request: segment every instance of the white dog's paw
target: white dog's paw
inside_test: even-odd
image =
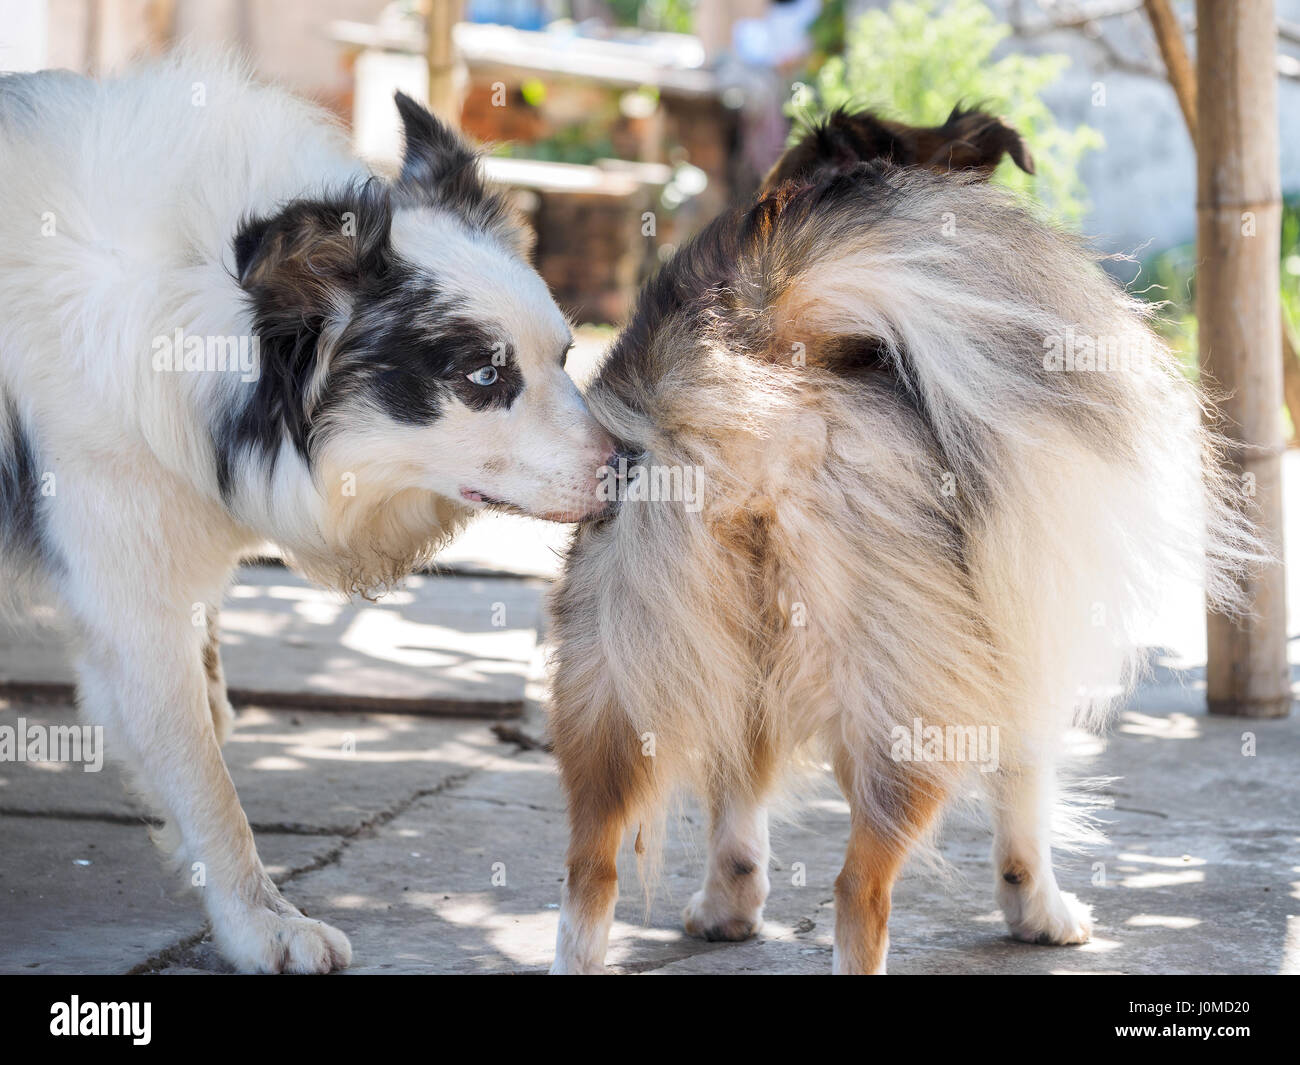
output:
[[[602,975],[606,973],[604,961],[606,955],[609,930],[608,923],[601,921],[594,922],[575,919],[567,897],[559,919],[554,961],[549,971],[551,975]]]
[[[1038,896],[1022,901],[1018,907],[1010,909],[1004,906],[1010,932],[1016,939],[1040,945],[1064,945],[1085,943],[1092,937],[1092,909],[1072,894],[1057,891],[1045,898]]]
[[[224,928],[214,928],[218,945],[225,957],[241,971],[263,973],[320,974],[347,967],[351,963],[352,952],[349,940],[341,931],[323,922],[306,917],[290,906],[284,914],[263,907],[244,912],[242,919],[227,922]]]
[[[696,892],[683,910],[682,917],[685,930],[689,935],[712,941],[740,941],[751,937],[759,931],[762,921],[762,906],[741,909],[735,903],[711,897],[705,888]]]

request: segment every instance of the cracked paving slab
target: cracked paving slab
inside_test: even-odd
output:
[[[511,718],[522,712],[529,669],[536,644],[544,582],[530,579],[413,575],[379,601],[345,601],[288,570],[273,566],[242,566],[220,613],[222,660],[233,702],[267,705]],[[65,640],[47,612],[39,610],[0,629],[0,685],[18,691],[30,686],[67,695],[75,679]]]
[[[1138,711],[1124,716],[1110,747],[1086,771],[1125,778],[1112,786],[1122,808],[1102,812],[1109,841],[1085,855],[1058,860],[1060,883],[1094,905],[1098,928],[1092,944],[1052,949],[1021,944],[1007,937],[993,899],[989,833],[980,815],[956,813],[945,828],[941,850],[948,866],[937,875],[914,863],[896,890],[890,968],[895,973],[1275,972],[1298,968],[1292,914],[1297,911],[1295,799],[1281,770],[1300,754],[1295,722],[1256,722],[1257,754],[1248,759],[1236,745],[1242,725],[1176,711],[1167,716]],[[350,933],[356,954],[353,972],[540,973],[548,966],[554,941],[566,832],[562,801],[551,757],[540,752],[507,754],[358,839],[336,861],[295,879],[294,898]],[[625,973],[827,973],[830,967],[833,885],[847,832],[847,807],[829,791],[807,801],[801,821],[773,829],[772,888],[761,935],[743,944],[710,944],[683,936],[678,913],[702,876],[705,825],[692,806],[673,822],[648,920],[628,847],[621,861],[622,894],[611,939],[610,968]],[[1212,818],[1192,802],[1186,820],[1180,814],[1182,796],[1204,782],[1217,793]]]
[[[347,931],[355,950],[354,973],[542,973],[551,960],[567,837],[563,803],[552,757],[499,742],[485,723],[250,710],[242,716],[230,748],[234,775],[253,822],[281,832],[259,831],[259,845],[297,905]],[[1300,756],[1300,721],[1213,720],[1197,709],[1195,694],[1175,699],[1156,680],[1118,722],[1108,743],[1080,771],[1114,779],[1101,790],[1116,806],[1103,812],[1109,840],[1080,856],[1057,861],[1061,884],[1095,906],[1095,940],[1079,948],[1034,947],[1009,940],[994,905],[989,834],[978,813],[954,813],[942,834],[943,874],[912,864],[895,892],[890,970],[895,973],[1300,972],[1300,803],[1293,770]],[[3,802],[65,803],[62,815],[0,817],[9,879],[0,879],[0,971],[124,971],[136,969],[174,973],[223,971],[193,900],[175,896],[142,826],[67,819],[78,810],[120,810],[108,773],[68,781],[74,797],[58,800],[56,782],[33,766],[4,766]],[[683,936],[678,914],[702,875],[706,828],[692,805],[670,823],[662,871],[647,918],[629,846],[622,855],[622,891],[608,959],[614,971],[633,973],[826,973],[830,967],[833,886],[847,832],[847,808],[831,791],[821,791],[803,802],[800,821],[773,827],[772,896],[761,935],[743,944],[709,944]],[[356,735],[358,759],[335,758],[345,732]]]
[[[170,959],[180,944],[199,939],[205,925],[197,897],[166,869],[147,832],[148,808],[130,795],[121,769],[109,760],[100,772],[88,773],[71,764],[0,763],[0,972],[110,973],[131,971],[164,954]],[[277,882],[335,858],[351,838],[498,757],[503,747],[484,724],[398,715],[272,711],[245,707],[224,752],[265,863]],[[0,699],[0,722],[23,717],[38,724],[69,724],[77,720],[71,705]],[[210,948],[206,970],[223,968]]]
[[[0,833],[6,858],[0,865],[0,971],[51,974],[113,974],[127,971],[180,940],[201,934],[206,923],[194,895],[184,888],[182,877],[169,875],[143,824],[127,825],[9,817],[0,819]],[[292,872],[324,859],[337,843],[330,838],[264,833],[258,835],[259,850],[271,876],[279,882]]]
[[[223,751],[253,829],[341,835],[355,830],[403,796],[438,786],[448,778],[482,763],[501,746],[488,729],[471,723],[397,714],[295,711],[247,707],[238,711],[237,724]],[[113,738],[105,740],[110,757],[98,773],[69,764],[0,763],[0,815],[84,818],[133,823],[148,815],[148,806],[132,796],[121,767],[112,760]],[[0,699],[0,723],[25,718],[30,724],[67,725],[78,720],[70,705]]]

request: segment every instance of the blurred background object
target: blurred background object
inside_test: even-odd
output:
[[[459,22],[450,39],[458,62],[456,118],[466,134],[493,147],[485,167],[491,179],[510,188],[537,231],[536,263],[562,305],[581,322],[614,322],[626,317],[639,284],[681,237],[754,188],[759,174],[740,150],[744,95],[726,94],[733,82],[712,62],[701,38],[656,27],[689,25],[691,8],[683,4],[572,4],[573,15],[535,29],[550,3],[472,3],[463,8],[468,19],[489,11],[498,23]],[[428,94],[425,54],[438,48],[416,6],[394,4],[374,23],[340,20],[328,26],[354,76],[353,122],[359,151],[380,167],[393,165],[400,149],[400,137],[390,100],[396,88],[422,98]],[[773,111],[780,93],[768,91]],[[621,24],[640,20],[655,28]]]
[[[679,243],[727,206],[748,199],[786,141],[792,124],[836,106],[869,107],[917,125],[939,122],[957,101],[997,111],[1026,136],[1039,166],[1033,179],[1006,165],[996,179],[1030,196],[1061,224],[1082,231],[1102,251],[1122,256],[1107,266],[1150,299],[1167,301],[1162,328],[1191,364],[1197,334],[1194,307],[1195,155],[1144,0],[396,0],[0,0],[0,70],[62,66],[96,75],[179,45],[237,49],[258,73],[326,106],[352,129],[358,151],[380,169],[394,166],[401,142],[391,95],[398,87],[422,99],[489,148],[487,174],[510,191],[537,232],[536,264],[566,310],[580,323],[618,323],[627,316],[640,284]],[[1300,326],[1300,118],[1300,0],[1278,0],[1278,66],[1284,209],[1282,279],[1288,334]],[[1167,3],[1174,34],[1194,32],[1193,3]],[[1292,412],[1300,417],[1300,374],[1288,363]]]

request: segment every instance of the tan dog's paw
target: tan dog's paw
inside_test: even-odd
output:
[[[1016,921],[1011,919],[1012,911],[1008,911],[1008,927],[1013,937],[1022,941],[1042,945],[1067,945],[1086,943],[1092,936],[1092,909],[1072,894],[1058,891],[1050,898],[1032,898],[1021,903]]]
[[[704,889],[697,891],[683,911],[682,917],[685,931],[689,935],[712,941],[742,941],[755,935],[762,926],[762,907],[750,913],[734,913],[719,905],[709,898]]]

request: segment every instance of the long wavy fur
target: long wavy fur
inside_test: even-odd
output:
[[[1145,308],[1119,290],[1078,242],[1037,221],[1000,191],[957,176],[871,163],[781,186],[754,205],[714,221],[653,280],[587,397],[592,411],[644,466],[701,468],[705,505],[624,502],[612,518],[581,528],[553,599],[557,643],[553,726],[559,751],[625,730],[655,741],[638,815],[652,820],[664,792],[685,781],[709,796],[749,787],[757,737],[782,767],[807,754],[835,763],[854,803],[882,832],[906,835],[908,818],[890,734],[897,725],[994,726],[1000,735],[1000,770],[983,777],[995,804],[1033,767],[1055,765],[1063,732],[1074,723],[1098,729],[1134,681],[1138,633],[1176,585],[1201,582],[1219,610],[1244,611],[1237,578],[1263,556],[1216,438],[1202,426],[1207,406],[1148,324]],[[910,782],[950,796],[970,764],[912,761],[906,767]],[[1083,819],[1065,814],[1065,835],[1083,835]],[[1103,352],[1100,369],[1088,367],[1086,339]],[[1055,364],[1073,344],[1083,368]]]

